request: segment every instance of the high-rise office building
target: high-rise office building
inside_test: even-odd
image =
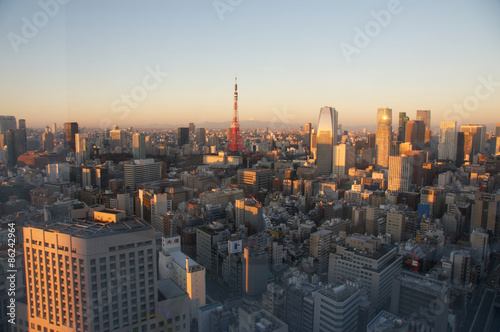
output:
[[[45,132],[42,136],[43,146],[43,150],[45,151],[52,152],[54,148],[54,135],[50,132]]]
[[[424,146],[425,136],[425,123],[422,121],[415,120],[411,120],[406,123],[405,138],[405,142],[412,144],[412,150],[423,150]]]
[[[423,121],[425,125],[425,128],[426,130],[431,128],[431,111],[429,110],[417,110],[416,115],[416,120],[419,121]]]
[[[405,225],[404,224],[405,219],[404,218],[403,213],[399,212],[387,212],[386,219],[386,234],[391,234],[391,243],[401,242]]]
[[[118,128],[118,126],[114,126],[114,129],[109,131],[110,141],[110,146],[111,150],[115,150],[117,148],[122,148],[127,146],[127,133],[122,129]]]
[[[486,126],[482,125],[474,124],[469,124],[465,125],[462,125],[460,131],[466,133],[472,134],[472,150],[471,154],[472,156],[476,154],[485,152],[486,134]]]
[[[429,211],[431,216],[438,218],[442,216],[444,212],[444,208],[445,192],[444,188],[438,187],[425,187],[421,189],[420,204],[427,204],[431,207]]]
[[[405,272],[404,272],[392,281],[392,292],[390,310],[392,313],[408,320],[411,331],[448,331],[448,308],[449,304],[448,295],[449,291],[445,282],[425,276],[413,273]]]
[[[195,134],[196,127],[194,123],[189,123],[188,127],[189,129],[189,133],[191,134]]]
[[[161,170],[159,162],[154,162],[154,159],[137,159],[131,162],[124,164],[124,170],[125,186],[131,190],[135,190],[137,184],[161,179]]]
[[[337,141],[338,113],[334,108],[325,106],[320,111],[316,141],[317,147],[317,155],[316,162],[318,166],[318,171],[319,175],[328,175],[332,174],[332,171],[334,159],[334,146],[336,145]]]
[[[496,126],[495,135],[496,137],[500,137],[500,123],[497,123]]]
[[[269,268],[268,262],[269,258],[267,252],[258,248],[250,247],[245,247],[242,263],[242,273],[244,289],[244,294],[251,298],[260,298],[267,288]]]
[[[272,181],[272,170],[268,169],[239,169],[237,172],[237,183],[239,187],[245,188],[255,193],[262,189],[270,189]]]
[[[438,160],[447,160],[456,161],[457,151],[457,132],[456,127],[457,123],[454,121],[440,121],[440,135],[438,155]]]
[[[264,220],[262,215],[263,211],[262,205],[256,202],[255,200],[247,198],[244,198],[235,200],[235,222],[237,227],[242,226],[247,226],[250,235],[263,231],[265,226],[264,224]]]
[[[90,145],[88,141],[88,133],[76,133],[75,136],[75,149],[76,161],[78,165],[82,164],[83,163],[90,158]]]
[[[328,272],[329,256],[331,251],[332,231],[328,230],[320,230],[315,232],[310,235],[310,250],[309,255],[314,258],[318,260],[318,270],[319,274]]]
[[[157,270],[155,236],[154,229],[138,219],[124,219],[125,212],[103,210],[103,212],[95,212],[93,221],[74,220],[24,227],[23,234],[29,322],[33,331],[107,331],[115,330],[122,331],[136,329],[145,331],[158,331],[159,321],[155,316],[155,308],[158,302],[156,279]]]
[[[356,282],[361,281],[361,286],[367,290],[369,299],[375,308],[381,307],[387,304],[390,298],[392,280],[401,270],[402,265],[401,262],[402,258],[397,254],[396,249],[382,245],[380,239],[359,234],[352,234],[346,238],[345,244],[337,246],[336,252],[330,254],[328,281],[330,283],[342,283],[348,280]]]
[[[403,142],[405,141],[406,133],[406,124],[409,120],[409,118],[406,114],[406,112],[399,112],[399,116],[398,133],[398,140],[399,142]]]
[[[167,193],[156,193],[151,189],[139,189],[138,197],[140,202],[140,210],[135,212],[139,216],[149,224],[161,231],[161,227],[157,227],[156,221],[159,215],[164,214],[168,211],[172,210],[172,201],[167,198]]]
[[[500,228],[500,195],[496,194],[482,193],[477,193],[472,207],[472,213],[471,217],[472,221],[472,228],[474,229],[481,228],[485,230],[490,231],[495,235],[499,233]]]
[[[389,167],[388,186],[388,190],[393,191],[409,191],[411,182],[412,174],[412,156],[401,155],[403,156],[389,156]]]
[[[347,175],[349,169],[355,166],[355,147],[351,145],[345,144],[340,144],[334,147],[334,155],[333,174],[337,174],[339,176],[343,176]]]
[[[177,142],[180,147],[184,145],[189,143],[189,127],[178,127],[177,134]]]
[[[145,159],[146,157],[146,146],[145,135],[142,133],[135,133],[133,136],[133,158],[136,159]]]
[[[377,111],[377,121],[376,138],[377,160],[377,165],[385,168],[389,167],[389,160],[392,138],[392,109],[386,108],[379,108]]]
[[[196,138],[195,140],[198,145],[205,145],[206,143],[206,132],[205,128],[197,128],[196,131]]]
[[[79,132],[78,125],[78,123],[74,122],[66,122],[68,123],[64,123],[63,129],[65,136],[65,147],[69,149],[69,151],[75,151],[75,134]]]
[[[57,127],[56,123],[52,123],[51,130],[51,131],[54,135],[57,131]]]
[[[26,120],[24,119],[19,119],[19,129],[25,129],[26,131]]]
[[[306,123],[305,126],[305,133],[311,133],[312,128],[311,123]]]
[[[13,130],[17,129],[17,127],[16,118],[13,116],[0,116],[0,134],[6,134],[8,130]]]
[[[314,305],[314,315],[313,332],[328,331],[336,332],[351,331],[358,331],[358,316],[361,299],[361,291],[356,285],[350,283],[335,286],[333,285],[328,285],[323,289],[317,291],[312,294]]]

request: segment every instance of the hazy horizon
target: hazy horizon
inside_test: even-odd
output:
[[[140,127],[155,123],[177,124],[210,121],[219,122],[232,121],[234,75],[238,75],[240,121],[256,120],[284,125],[311,123],[316,127],[320,108],[326,105],[337,109],[340,123],[347,127],[370,127],[375,125],[377,107],[388,107],[393,109],[393,126],[397,124],[397,114],[404,111],[414,120],[417,109],[430,109],[432,127],[438,127],[439,121],[450,120],[462,123],[495,123],[500,103],[500,45],[498,41],[500,2],[492,0],[474,3],[463,0],[450,3],[437,3],[429,1],[317,2],[285,1],[269,3],[262,1],[199,1],[195,9],[190,3],[176,0],[141,3],[130,1],[88,1],[46,6],[41,4],[50,2],[0,1],[0,35],[0,57],[3,68],[0,84],[3,95],[3,114],[27,119],[30,127],[43,127],[52,123],[78,122],[87,127]]]

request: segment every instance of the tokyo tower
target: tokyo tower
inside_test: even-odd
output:
[[[240,133],[240,129],[238,113],[238,102],[237,81],[237,77],[235,77],[235,83],[234,102],[234,106],[233,121],[231,127],[231,135],[229,144],[226,149],[233,152],[241,151],[246,153],[247,151],[242,142]]]

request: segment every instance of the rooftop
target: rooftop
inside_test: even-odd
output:
[[[157,284],[158,286],[159,296],[158,300],[160,301],[175,298],[180,296],[187,295],[187,293],[181,289],[181,287],[174,282],[171,278],[163,280],[159,280]]]
[[[406,287],[417,288],[422,291],[430,293],[446,293],[448,288],[447,289],[446,283],[432,278],[417,274],[404,272],[396,278]]]
[[[367,331],[371,332],[380,331],[391,331],[390,327],[391,328],[398,328],[407,325],[406,321],[395,315],[384,310],[383,310],[367,325]]]
[[[112,235],[119,233],[124,233],[148,230],[153,228],[152,227],[139,219],[135,218],[129,218],[116,223],[110,223],[90,220],[68,219],[63,221],[40,225],[30,225],[29,228],[35,228],[50,232],[67,234],[76,237],[85,238],[89,238]]]

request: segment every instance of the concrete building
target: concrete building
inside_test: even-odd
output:
[[[344,144],[340,144],[334,147],[334,156],[333,173],[341,177],[346,176],[350,168],[355,166],[355,147],[350,145]]]
[[[158,215],[164,214],[168,211],[172,211],[172,200],[168,199],[166,193],[160,194],[161,193],[156,193],[151,189],[139,189],[139,193],[140,209],[137,214],[139,216],[149,224],[155,227],[155,229],[161,230],[161,228],[157,228],[156,222]]]
[[[349,282],[346,284],[336,286],[329,284],[324,288],[313,293],[312,295],[314,303],[314,315],[313,332],[327,331],[336,332],[355,332],[358,328],[358,317],[359,307],[361,300],[361,289]]]
[[[206,269],[209,274],[215,270],[215,261],[212,260],[212,247],[216,246],[217,242],[222,240],[225,233],[225,228],[220,224],[215,223],[209,225],[196,227],[196,261],[200,264]]]
[[[399,276],[394,279],[392,285],[391,308],[390,312],[408,321],[410,330],[421,331],[448,331],[448,321],[449,291],[445,282],[439,281],[422,275],[406,272],[402,272]]]
[[[399,212],[387,212],[386,221],[386,234],[391,234],[391,243],[393,244],[397,242],[401,242],[402,240],[403,233],[405,226],[403,213]]]
[[[381,307],[387,304],[390,298],[391,286],[392,280],[401,270],[402,257],[396,254],[396,248],[387,247],[381,244],[380,239],[368,236],[356,234],[347,237],[345,244],[337,246],[336,252],[330,254],[330,259],[328,279],[328,283],[341,283],[347,280],[359,282],[360,286],[367,290],[369,299],[375,308]]]
[[[409,325],[407,321],[398,316],[384,310],[382,310],[373,318],[367,326],[366,329],[367,332],[409,332]]]
[[[153,160],[155,159],[137,159],[132,162],[124,163],[124,168],[125,186],[131,190],[135,190],[137,185],[146,182],[153,181],[161,179],[161,174],[160,163]]]
[[[269,169],[239,169],[237,173],[237,182],[239,187],[243,188],[255,193],[262,189],[270,189],[272,181],[272,171]]]
[[[249,332],[260,331],[265,332],[288,332],[288,325],[283,322],[276,317],[265,310],[256,306],[252,306],[244,304],[239,309],[239,324],[238,328],[240,332]]]
[[[262,294],[266,291],[268,282],[268,273],[269,269],[268,262],[268,253],[259,248],[249,247],[245,247],[242,264],[243,290],[245,295],[250,298],[260,298]]]
[[[263,216],[263,209],[261,204],[256,202],[255,199],[243,198],[235,201],[235,222],[237,227],[241,226],[245,226],[249,229],[250,235],[261,232],[265,229],[265,224]]]
[[[76,220],[72,219],[48,224],[25,227],[23,231],[23,238],[27,283],[28,315],[33,330],[47,330],[126,331],[137,328],[147,331],[161,331],[158,318],[154,318],[158,301],[156,278],[157,273],[155,235],[153,228],[138,219],[130,219],[114,222],[103,221],[113,212],[103,213],[93,221]]]
[[[310,250],[309,255],[317,259],[319,264],[318,269],[318,274],[324,273],[328,272],[329,256],[331,249],[332,235],[332,231],[326,230],[320,230],[315,232],[310,235]]]
[[[154,326],[157,330],[186,332],[190,331],[191,315],[190,316],[191,305],[191,301],[187,293],[172,279],[167,279],[158,281],[158,302],[156,312],[162,317],[159,323]]]
[[[430,207],[430,217],[432,216],[436,218],[441,218],[444,212],[445,189],[440,187],[425,187],[421,189],[420,204],[428,204]]]
[[[198,308],[202,307],[206,305],[206,279],[205,268],[189,257],[180,251],[174,251],[163,250],[159,253],[158,268],[160,281],[170,278],[186,292],[191,300],[191,308],[190,312],[193,319],[198,313]]]
[[[481,228],[487,231],[491,231],[493,234],[497,235],[499,231],[500,221],[500,195],[495,194],[481,193],[477,193],[475,196],[474,202],[472,206],[471,224],[473,229]]]
[[[377,165],[381,167],[389,167],[389,162],[390,150],[392,139],[392,109],[386,108],[379,108],[377,111],[377,121],[376,138],[377,160]]]

